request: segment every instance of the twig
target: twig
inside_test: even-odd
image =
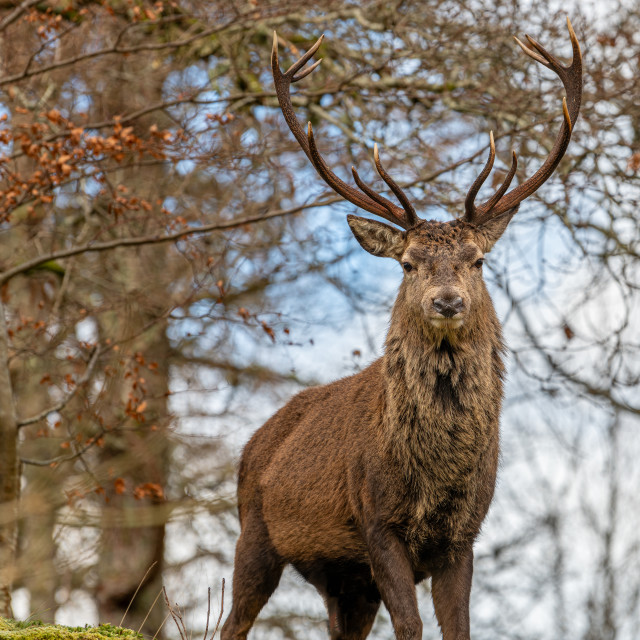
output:
[[[82,377],[75,385],[72,391],[62,400],[56,405],[45,410],[34,416],[18,421],[17,426],[20,428],[34,423],[45,418],[50,414],[62,410],[70,401],[75,395],[80,387],[84,385],[89,380],[101,351],[100,351],[99,347],[95,347],[86,370]]]
[[[4,30],[7,27],[17,19],[18,19],[25,10],[38,3],[41,0],[25,0],[10,13],[0,22],[0,31]]]
[[[203,640],[207,640],[207,636],[208,632],[210,616],[211,602],[211,589],[209,586],[208,591],[208,605],[206,621],[206,626],[203,638]]]
[[[100,252],[126,246],[137,246],[175,241],[190,235],[222,230],[234,229],[248,224],[257,223],[262,221],[295,213],[307,208],[325,205],[343,200],[340,197],[332,199],[293,207],[289,209],[277,210],[270,213],[258,215],[220,223],[187,228],[175,233],[162,236],[146,236],[125,238],[99,243],[82,245],[55,252],[29,260],[0,274],[0,285],[17,275],[41,265],[51,260],[55,260],[89,252]]]
[[[125,611],[119,624],[121,628],[128,612],[136,596],[143,584],[149,574],[154,567],[157,563],[157,561],[154,561],[147,570],[142,578],[139,583]]]
[[[193,640],[188,635],[184,621],[183,615],[180,609],[176,602],[176,606],[178,606],[178,610],[177,614],[183,630],[185,637],[185,638],[189,637],[189,640]]]
[[[73,460],[80,457],[88,450],[95,445],[97,441],[105,432],[104,429],[99,432],[99,434],[93,437],[79,450],[68,456],[61,456],[45,460],[39,460],[20,457],[20,463],[34,466],[45,467],[57,466],[61,463]]]
[[[159,634],[163,627],[170,614],[170,611],[165,617],[163,621],[158,629],[154,635],[152,639],[152,640],[156,640],[157,635]]]
[[[22,72],[0,79],[0,86],[14,83],[33,76],[64,68],[80,62],[96,58],[101,56],[118,54],[125,55],[146,51],[158,51],[183,47],[203,38],[208,37],[229,28],[237,22],[239,18],[234,18],[233,20],[222,25],[216,25],[189,37],[168,42],[144,44],[120,47],[120,35],[112,46],[69,57],[33,70],[26,66]],[[252,11],[239,17],[240,19],[252,16]]]
[[[106,251],[115,248],[127,246],[136,246],[169,242],[181,239],[190,235],[218,231],[229,230],[296,213],[306,209],[343,202],[343,197],[325,197],[322,200],[292,207],[288,209],[277,210],[264,214],[242,218],[225,222],[187,228],[175,233],[162,236],[146,236],[130,238],[125,238],[94,244],[89,243],[40,256],[27,261],[0,274],[0,286],[15,276],[35,268],[47,262],[85,253]],[[401,185],[404,189],[420,183],[433,181],[441,175],[457,168],[484,153],[486,149],[481,149],[474,153],[441,169]]]
[[[169,613],[167,616],[171,615],[178,629],[181,640],[189,640],[188,633],[184,622],[184,618],[176,603],[177,610],[172,607],[167,595],[165,586],[162,590]],[[213,640],[220,626],[224,610],[224,600],[225,580],[223,577],[222,581],[220,610],[216,625],[209,640]],[[205,632],[202,640],[207,640],[211,610],[211,589],[209,586],[208,591],[208,603]]]
[[[222,617],[224,609],[224,594],[225,584],[225,580],[223,577],[222,582],[221,601],[220,612],[216,626],[212,634],[211,639],[212,640],[218,630]]]
[[[179,621],[182,621],[182,617],[179,613],[176,613],[171,605],[166,591],[166,587],[163,586],[163,591],[166,604],[179,632],[181,640],[188,640],[185,632],[183,631],[184,623],[182,622],[182,628]]]
[[[144,619],[138,629],[138,633],[140,633],[143,627],[156,604],[159,598],[162,593],[162,588],[158,593],[147,613]],[[157,631],[156,634],[157,636]]]

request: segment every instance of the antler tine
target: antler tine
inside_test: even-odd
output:
[[[465,200],[465,219],[470,221],[474,220],[476,208],[474,202],[478,192],[486,180],[492,169],[495,158],[495,147],[493,131],[490,131],[490,155],[483,169],[474,182],[469,190]]]
[[[527,55],[555,72],[562,80],[568,93],[571,93],[566,86],[570,79],[572,70],[578,61],[581,63],[581,53],[579,44],[571,23],[567,15],[567,25],[569,32],[572,45],[573,55],[571,65],[563,65],[554,55],[549,52],[539,43],[529,35],[525,36],[530,44],[537,52],[526,46],[516,36],[514,39]]]
[[[377,142],[374,146],[374,159],[377,171],[382,178],[396,196],[403,207],[406,214],[406,219],[410,226],[414,226],[419,220],[414,208],[403,191],[388,174],[380,162]]]
[[[402,210],[394,204],[379,194],[372,195],[373,191],[361,182],[355,181],[365,194],[360,193],[340,180],[329,168],[317,149],[311,123],[308,122],[308,140],[310,151],[310,158],[313,165],[319,174],[329,186],[352,203],[383,218],[407,229],[411,226],[407,222]]]
[[[289,69],[283,74],[280,70],[278,64],[278,53],[277,49],[278,45],[277,32],[274,31],[274,35],[272,51],[272,63],[275,59],[279,74],[290,78],[292,83],[306,76],[300,76],[295,79],[295,74],[312,58],[320,46],[324,38],[324,34],[322,34],[314,44],[300,59],[293,63]],[[304,73],[306,75],[319,64],[322,59],[320,59],[309,69]]]
[[[306,77],[316,69],[322,62],[322,58],[321,58],[315,62],[309,67],[298,75],[293,76],[291,82],[294,83],[299,81]]]
[[[496,192],[485,204],[487,213],[490,213],[495,204],[499,201],[506,192],[512,181],[517,169],[517,156],[514,150],[512,152],[512,164],[500,187]],[[476,223],[482,222],[482,220],[476,218]]]
[[[362,181],[356,169],[352,166],[351,170],[355,181],[357,185],[364,193],[387,209],[389,215],[386,219],[399,225],[405,228],[409,228],[410,225],[403,218],[399,219],[394,212],[395,205],[382,195],[376,192]]]
[[[516,42],[528,56],[545,66],[549,67],[549,62],[545,58],[534,51],[528,47],[520,40],[514,35],[514,39]]]
[[[580,46],[568,16],[567,23],[573,50],[573,57],[570,65],[563,64],[530,36],[526,36],[531,48],[523,44],[518,38],[514,39],[528,56],[555,72],[562,81],[566,94],[562,101],[563,121],[551,151],[544,163],[531,177],[508,193],[505,192],[515,172],[516,164],[515,158],[510,171],[499,190],[485,203],[477,207],[472,204],[482,182],[478,183],[485,172],[485,168],[470,190],[465,202],[466,208],[465,219],[472,222],[480,222],[515,208],[521,202],[536,191],[552,174],[564,155],[568,146],[573,128],[579,114],[582,94],[582,60]]]
[[[362,192],[345,183],[332,172],[318,151],[310,122],[306,135],[296,117],[291,103],[290,84],[305,78],[320,64],[321,58],[305,70],[301,70],[317,51],[321,44],[324,36],[320,37],[312,47],[284,73],[280,70],[277,51],[278,43],[277,35],[274,31],[274,37],[271,60],[276,93],[284,118],[297,141],[323,180],[335,191],[348,201],[365,210],[407,229],[417,223],[418,219],[412,208],[410,213],[405,205],[406,197],[402,193],[404,210],[367,187],[361,188],[364,183],[356,181]],[[393,183],[397,191],[387,182],[397,196],[400,188]]]

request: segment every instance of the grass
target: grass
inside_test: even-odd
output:
[[[124,640],[142,640],[143,636],[135,631],[107,624],[103,624],[97,627],[67,627],[59,625],[44,624],[38,621],[24,622],[0,618],[0,640]]]

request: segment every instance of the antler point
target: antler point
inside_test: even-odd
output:
[[[570,37],[574,51],[574,61],[575,59],[575,54],[576,50],[580,59],[582,56],[581,49],[574,30],[571,23],[569,16],[566,16],[567,22],[567,26],[569,31]]]
[[[550,67],[549,60],[545,59],[541,53],[543,52],[547,55],[545,50],[532,38],[527,34],[525,36],[533,48],[539,51],[535,51],[526,45],[515,36],[514,38],[525,54],[540,63],[547,67]]]

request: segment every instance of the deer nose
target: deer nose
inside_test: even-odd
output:
[[[437,298],[433,300],[433,307],[436,312],[447,318],[451,318],[464,310],[464,304],[461,297],[457,296],[458,297]]]

